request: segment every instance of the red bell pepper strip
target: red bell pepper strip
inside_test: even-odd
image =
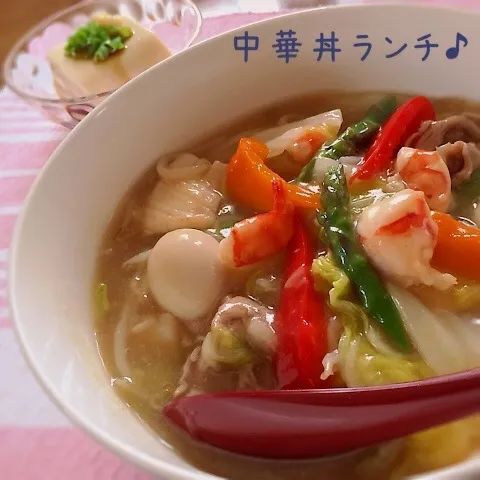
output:
[[[398,151],[404,144],[407,139],[418,130],[423,121],[431,120],[435,120],[435,111],[433,106],[427,98],[422,96],[415,96],[405,102],[399,107],[395,111],[380,128],[373,143],[367,151],[363,159],[359,163],[350,178],[349,183],[357,179],[367,180],[385,171]]]
[[[309,232],[297,212],[294,221],[294,231],[293,236],[287,248],[286,264],[279,304],[275,314],[275,323],[278,341],[278,346],[275,358],[277,378],[280,389],[298,389],[319,388],[327,386],[329,382],[320,380],[323,370],[322,361],[328,350],[327,325],[327,307],[326,300],[315,290],[313,278],[311,272],[311,266],[314,256],[314,246]]]

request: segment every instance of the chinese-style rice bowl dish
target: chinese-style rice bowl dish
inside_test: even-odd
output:
[[[94,290],[95,328],[100,354],[119,396],[149,425],[190,461],[206,471],[230,478],[283,479],[292,478],[397,478],[446,466],[465,460],[480,445],[478,417],[471,417],[341,458],[291,462],[261,461],[205,449],[175,435],[162,420],[159,411],[171,398],[221,390],[322,388],[379,385],[420,379],[480,367],[480,106],[460,99],[429,99],[422,96],[330,93],[285,102],[246,118],[192,148],[162,158],[134,184],[117,209],[100,247]]]

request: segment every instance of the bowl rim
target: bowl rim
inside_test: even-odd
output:
[[[69,133],[54,150],[37,176],[24,201],[22,210],[17,220],[9,249],[7,281],[7,288],[13,329],[19,348],[30,370],[43,390],[59,410],[77,427],[88,435],[94,441],[117,456],[144,471],[173,480],[227,480],[219,476],[199,469],[190,463],[190,468],[197,469],[192,471],[183,466],[173,465],[167,460],[154,458],[121,442],[90,421],[88,417],[66,402],[44,372],[32,353],[28,344],[26,332],[22,326],[17,304],[18,303],[17,268],[21,239],[23,235],[24,225],[31,216],[29,212],[34,198],[53,164],[57,162],[69,144],[71,136],[86,128],[91,119],[99,115],[104,109],[96,109],[88,116],[90,120],[81,123],[75,128],[74,133]],[[328,9],[351,10],[409,9],[430,11],[434,10],[453,15],[472,13],[480,18],[480,10],[459,9],[454,6],[429,4],[405,3],[400,0],[383,0],[378,3],[331,5],[325,5],[307,9],[296,10],[250,23],[249,26],[268,24],[294,16],[307,16],[312,12]],[[204,44],[217,41],[245,28],[245,24],[206,39],[179,53],[170,57],[146,70],[116,90],[104,101],[113,102],[121,89],[127,92],[132,88],[132,83],[138,78],[149,73],[153,68],[167,68],[158,66],[175,62],[178,55],[192,55],[195,50],[204,48]],[[454,472],[466,462],[472,459],[471,455],[461,462],[432,471],[416,474],[407,478],[422,480],[446,480],[448,474],[457,475],[463,472]],[[174,451],[174,454],[182,460],[184,459]],[[475,468],[480,465],[476,461]],[[471,454],[476,456],[477,452]]]
[[[15,42],[8,52],[3,65],[2,72],[5,83],[5,85],[21,98],[31,102],[41,103],[50,105],[79,104],[90,101],[109,96],[124,85],[110,90],[84,96],[54,98],[35,95],[17,87],[11,77],[11,72],[13,68],[15,59],[22,45],[26,44],[28,40],[36,34],[41,34],[49,25],[62,16],[74,12],[90,5],[94,6],[98,0],[83,0],[68,7],[60,9],[43,19],[28,30]],[[192,0],[180,0],[183,4],[193,11],[197,22],[193,33],[182,51],[191,47],[198,37],[203,24],[203,17],[199,8]],[[103,0],[111,3],[115,4],[117,0]]]

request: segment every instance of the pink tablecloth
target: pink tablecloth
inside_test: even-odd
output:
[[[150,476],[127,464],[102,448],[76,428],[53,406],[28,371],[16,343],[9,318],[6,294],[6,275],[8,250],[14,225],[23,201],[39,170],[59,143],[68,134],[67,130],[44,119],[40,114],[5,89],[0,94],[0,377],[0,480],[87,480],[91,479],[100,480],[148,480]],[[205,19],[202,39],[253,21],[275,15],[271,14],[241,14]],[[453,3],[464,6],[480,6],[480,0],[426,0],[425,3]]]

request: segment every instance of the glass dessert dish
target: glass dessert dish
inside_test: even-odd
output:
[[[70,129],[80,122],[88,113],[124,83],[156,63],[166,55],[158,56],[158,45],[163,44],[163,48],[167,55],[175,54],[189,47],[198,36],[202,22],[200,11],[190,0],[87,0],[62,10],[45,19],[27,32],[12,48],[7,57],[3,67],[3,74],[6,85],[16,94],[39,110],[49,119]],[[81,66],[85,71],[78,72],[71,68],[65,75],[75,82],[75,76],[86,78],[90,74],[88,93],[80,93],[86,89],[78,88],[59,88],[59,83],[65,87],[63,79],[59,82],[59,72],[62,60],[58,52],[66,42],[67,38],[96,15],[119,16],[136,26],[141,40],[135,38],[136,43],[126,44],[125,52],[119,52],[114,55],[130,55],[129,62],[133,48],[141,48],[144,58],[147,50],[157,49],[157,54],[141,60],[134,59],[135,66],[130,73],[135,72],[135,75],[125,75],[118,77],[119,65],[113,66],[110,73],[106,62],[98,66],[103,70],[100,75],[117,74],[116,82],[98,82],[98,89],[95,89],[95,78],[92,84],[92,69],[97,68],[93,62],[83,59],[65,61]],[[56,64],[51,62],[51,51],[57,49]],[[115,88],[101,88],[106,85],[115,85]],[[122,64],[119,69],[125,68]]]

